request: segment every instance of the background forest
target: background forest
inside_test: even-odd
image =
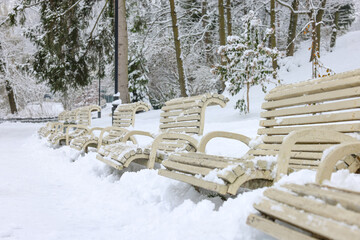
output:
[[[248,94],[250,86],[261,85],[264,92],[268,83],[281,84],[277,71],[285,66],[285,58],[293,56],[301,42],[309,41],[309,59],[312,63],[313,78],[334,73],[321,63],[321,51],[331,51],[336,44],[336,38],[356,23],[360,3],[356,0],[155,0],[124,0],[126,11],[128,50],[128,89],[131,101],[143,100],[150,102],[154,108],[160,108],[164,102],[175,97],[205,93],[227,91],[233,95],[240,95],[236,107],[243,112],[248,112],[251,99]],[[62,101],[64,108],[70,108],[87,104],[97,104],[100,90],[101,97],[109,100],[115,92],[114,87],[115,67],[114,63],[115,49],[114,15],[115,4],[114,0],[70,0],[66,1],[20,0],[0,0],[0,117],[23,112],[29,113],[29,105],[38,105],[42,110],[41,114],[52,115],[45,103]]]

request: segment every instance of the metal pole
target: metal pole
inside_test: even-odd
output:
[[[118,12],[119,5],[118,1],[120,0],[115,0],[115,35],[115,93],[114,91],[115,95],[118,91],[118,29],[119,25]]]
[[[101,81],[99,77],[99,89],[97,90],[99,90],[98,94],[99,92],[98,97],[99,106],[101,109],[101,90],[100,92],[101,88]],[[101,118],[101,111],[99,111],[98,114],[98,118]]]

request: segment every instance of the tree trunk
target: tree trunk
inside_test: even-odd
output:
[[[270,45],[271,49],[277,48],[276,47],[276,22],[275,24],[276,17],[275,4],[275,0],[271,0],[270,3],[270,25],[272,29],[272,33],[270,37]],[[276,78],[277,62],[277,61],[276,57],[272,56],[272,57],[273,77]]]
[[[115,0],[120,2],[117,10],[118,12],[118,22],[119,20],[118,29],[118,58],[118,91],[120,94],[120,98],[123,103],[130,103],[130,98],[128,88],[128,37],[127,30],[126,15],[125,0]]]
[[[224,5],[223,0],[218,0],[218,4],[219,20],[219,30],[220,46],[222,46],[226,45],[225,25],[224,7]],[[224,79],[222,79],[221,84],[221,90],[224,91],[225,89],[225,84]],[[222,59],[221,61],[221,65],[225,65],[226,64]]]
[[[287,44],[288,48],[287,49],[286,56],[292,56],[294,55],[294,51],[295,43],[294,44],[296,34],[296,30],[298,18],[298,14],[291,11],[289,28],[288,35]],[[299,0],[293,0],[292,5],[293,10],[296,11],[298,10],[299,2]]]
[[[14,95],[13,89],[10,84],[8,80],[5,81],[5,86],[8,97],[10,108],[11,114],[13,114],[17,113],[18,110],[17,109],[15,98],[15,93]]]
[[[320,57],[320,48],[321,26],[320,21],[321,23],[324,12],[324,8],[326,4],[326,0],[322,0],[320,6],[320,7],[316,13],[315,12],[314,13],[315,9],[312,9],[311,14],[313,22],[312,23],[312,47],[311,52],[310,61],[311,63],[317,54],[318,56],[316,57]],[[316,16],[313,15],[316,14]]]
[[[338,9],[335,13],[334,21],[332,27],[332,32],[330,44],[330,45],[331,50],[334,46],[335,47],[336,42],[337,32],[339,29],[338,25],[339,17],[339,11]]]
[[[209,17],[207,13],[208,7],[207,0],[203,0],[202,3],[202,26],[205,32],[204,37],[204,42],[205,56],[206,62],[208,65],[212,65],[213,63],[213,56],[210,52],[211,50],[211,46],[212,42],[210,37],[210,33],[207,28],[207,27],[209,23]]]
[[[318,12],[316,17],[316,21],[317,25],[316,26],[317,42],[318,51],[320,52],[320,46],[321,30],[321,26],[320,21],[321,22],[323,17],[325,5],[326,5],[326,0],[322,0],[319,11]]]
[[[227,0],[226,4],[226,8],[227,12],[226,10],[227,20],[227,35],[230,36],[232,35],[232,25],[231,10],[231,1],[229,0]]]
[[[249,110],[250,100],[249,102],[249,97],[250,83],[249,82],[245,83],[247,84],[247,113],[251,112]]]
[[[177,23],[177,18],[175,10],[175,5],[174,0],[169,0],[170,4],[170,7],[171,15],[173,32],[174,36],[174,40],[176,55],[177,64],[178,72],[178,79],[180,86],[181,94],[182,98],[187,96],[185,84],[185,78],[183,64],[181,53],[181,48]]]

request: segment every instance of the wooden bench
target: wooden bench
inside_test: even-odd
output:
[[[185,182],[195,186],[217,192],[223,195],[230,194],[235,195],[240,188],[254,188],[271,185],[276,180],[293,171],[304,169],[312,169],[316,170],[321,162],[322,157],[326,157],[323,151],[340,143],[357,142],[356,136],[360,130],[360,69],[328,77],[276,87],[266,95],[262,108],[260,126],[258,130],[259,138],[254,141],[244,135],[226,132],[212,132],[203,137],[196,153],[185,153],[179,152],[170,154],[166,160],[162,162],[166,169],[160,169],[158,173],[163,176]],[[212,138],[221,137],[239,140],[250,147],[249,151],[242,158],[229,158],[205,154],[206,145]],[[359,160],[350,154],[330,168],[331,172],[338,169],[348,169],[352,172],[356,172],[359,167]]]
[[[122,142],[103,146],[99,146],[97,159],[119,170],[129,166],[129,164],[133,162],[147,166],[149,168],[153,168],[156,161],[160,162],[164,157],[165,152],[172,152],[180,150],[195,151],[198,141],[190,136],[201,135],[203,132],[205,113],[206,107],[210,105],[219,105],[224,108],[228,99],[218,94],[205,94],[191,97],[174,99],[166,102],[162,109],[160,124],[160,134],[154,137],[151,133],[142,131],[130,131],[123,137]],[[136,135],[148,136],[155,139],[151,145],[147,147],[141,146],[134,144],[126,143],[129,139]]]
[[[338,239],[348,240],[349,239],[360,239],[360,192],[355,192],[343,189],[314,184],[300,185],[292,184],[282,185],[282,189],[270,188],[264,191],[264,197],[260,203],[254,204],[255,209],[261,214],[250,214],[247,220],[247,224],[260,230],[278,239]]]
[[[88,126],[92,125],[91,124],[91,112],[101,111],[100,107],[96,105],[91,105],[89,106],[81,107],[70,112],[70,121],[65,124],[52,136],[48,139],[50,143],[54,145],[61,144],[67,144],[73,138],[81,136],[85,134],[89,131]]]
[[[53,132],[54,132],[58,125],[60,124],[60,125],[66,122],[68,115],[68,111],[62,111],[58,116],[57,122],[48,122],[45,126],[41,127],[38,131],[38,135],[41,137],[47,137]]]
[[[115,109],[113,119],[113,125],[110,127],[102,128],[96,127],[89,130],[87,134],[74,138],[70,143],[70,147],[80,151],[88,152],[88,147],[93,147],[98,148],[103,145],[112,144],[120,142],[125,135],[129,130],[123,129],[135,125],[135,114],[138,112],[142,112],[150,110],[150,106],[143,102],[138,102],[134,103],[126,104],[121,104]],[[101,131],[98,138],[94,133],[95,131]]]

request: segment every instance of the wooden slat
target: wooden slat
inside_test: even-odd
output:
[[[333,146],[333,144],[297,144],[293,146],[292,150],[295,151],[318,152],[322,152],[326,149]],[[272,150],[279,150],[281,146],[280,144],[261,144],[257,146],[257,149]]]
[[[286,90],[287,91],[281,90],[283,91],[270,92],[265,98],[266,101],[285,99],[294,97],[303,96],[304,94],[309,95],[317,93],[326,92],[360,86],[360,80],[358,75],[354,75],[346,78],[341,78],[341,80],[337,79],[329,81],[322,79],[323,82],[316,84],[309,83],[300,87],[293,87]]]
[[[209,172],[213,170],[213,168],[200,167],[186,164],[178,163],[179,162],[169,161],[166,160],[162,162],[162,165],[168,169],[182,172],[186,173],[195,174],[193,175],[199,174],[203,176],[207,175]]]
[[[300,159],[290,159],[289,162],[289,164],[294,165],[305,165],[311,167],[317,167],[320,163],[320,161],[318,160],[301,159]]]
[[[200,128],[196,127],[190,128],[192,127],[180,127],[176,128],[172,128],[164,129],[160,129],[161,131],[166,132],[171,132],[182,133],[180,132],[191,133],[198,134],[200,130]]]
[[[322,155],[322,153],[308,152],[300,152],[292,151],[290,156],[293,158],[297,158],[316,159],[320,159]],[[269,155],[276,156],[278,153],[278,151],[274,150],[266,150],[258,149],[248,150],[248,154],[251,154],[256,156],[260,155],[261,156],[265,156]]]
[[[235,162],[243,161],[242,159],[226,157],[214,155],[210,155],[205,153],[195,152],[194,153],[190,152],[188,153],[177,153],[177,155],[190,158],[201,159],[207,159],[216,161],[229,162]]]
[[[292,184],[287,184],[282,187],[284,187],[288,189],[301,195],[308,195],[316,197],[321,199],[329,203],[333,203],[337,202],[341,204],[342,206],[346,208],[360,213],[360,196],[354,196],[354,194],[349,194],[344,192],[336,191],[327,191],[318,187],[314,185],[307,186],[303,186]]]
[[[180,156],[175,154],[173,154],[169,156],[169,160],[181,163],[183,163],[191,165],[204,167],[211,168],[217,168],[221,169],[225,168],[232,164],[230,164],[226,162],[222,162],[214,160],[205,159],[197,159],[184,156]]]
[[[327,82],[335,80],[335,81],[340,80],[347,78],[353,77],[354,76],[358,76],[360,73],[360,69],[356,69],[356,70],[344,72],[329,76],[310,80],[306,81],[301,81],[301,82],[283,85],[281,85],[271,90],[270,89],[270,93],[274,93],[280,91],[285,91],[290,90],[296,88],[302,88],[303,86],[310,85],[316,85],[320,83],[327,83]]]
[[[201,116],[197,114],[198,115],[190,115],[184,116],[173,118],[164,118],[160,119],[160,122],[163,123],[180,122],[185,121],[200,120],[201,118]]]
[[[170,178],[187,183],[188,183],[195,186],[210,190],[221,194],[224,195],[227,193],[227,186],[207,181],[203,180],[204,179],[199,179],[195,177],[168,171],[169,170],[159,169],[158,174],[165,177]]]
[[[292,98],[274,101],[268,102],[263,103],[262,106],[263,109],[272,109],[292,106],[304,104],[309,104],[321,102],[326,101],[336,100],[355,97],[359,97],[360,95],[360,87],[355,87],[349,89],[339,90],[328,92],[313,94],[314,95],[303,96]]]
[[[115,119],[114,117],[113,123],[126,123],[131,124],[132,122],[132,120],[122,119]]]
[[[319,136],[319,138],[308,139],[304,139],[300,142],[303,143],[315,143],[313,144],[322,143],[327,143],[331,144],[340,143],[338,142],[332,142],[331,140],[327,140],[321,139],[321,136]],[[266,143],[282,143],[284,136],[264,136],[263,138],[263,142]],[[335,139],[334,141],[336,141]]]
[[[360,118],[360,111],[353,111],[351,112],[347,112],[328,114],[311,116],[303,117],[287,118],[280,121],[276,120],[264,120],[260,121],[260,126],[267,127],[280,126],[301,125],[313,124],[330,123],[338,122],[351,121],[359,120]]]
[[[184,109],[197,108],[201,108],[203,104],[203,102],[200,102],[197,104],[193,102],[189,102],[191,103],[178,104],[166,106],[164,106],[160,109],[163,111],[168,111],[181,109],[186,110]]]
[[[360,131],[360,123],[348,123],[346,124],[336,124],[316,125],[317,130],[318,129],[323,129],[332,130],[344,133],[348,133]],[[270,135],[283,135],[288,134],[292,131],[300,130],[308,128],[306,127],[308,126],[299,126],[297,127],[286,127],[266,128],[259,128],[258,130],[258,134],[261,135],[265,135],[263,134]],[[314,127],[316,126],[310,126],[312,127],[308,127],[309,128]]]
[[[168,112],[163,112],[159,115],[162,117],[168,117],[175,116],[179,116],[180,114],[184,116],[186,115],[197,114],[201,113],[202,108],[190,108],[192,109],[188,109],[183,111],[184,110],[179,110]]]
[[[192,122],[186,122],[170,123],[162,124],[160,125],[160,129],[174,128],[185,127],[198,127],[200,126],[200,122],[196,121]]]
[[[282,240],[312,240],[317,239],[300,232],[299,232],[292,228],[287,228],[287,227],[270,220],[266,219],[265,217],[261,217],[254,214],[252,214],[248,216],[247,220],[247,224],[260,230],[268,234],[277,239]]]
[[[336,220],[337,221],[341,221],[351,225],[356,225],[360,228],[360,215],[353,212],[340,207],[331,205],[308,198],[301,197],[296,195],[292,194],[286,192],[271,188],[272,189],[268,189],[264,192],[264,196],[265,196],[271,199],[305,211],[319,215],[327,218]]]
[[[199,95],[197,96],[185,97],[173,99],[166,102],[165,105],[165,106],[169,106],[177,104],[180,105],[187,103],[194,103],[198,101],[206,102],[207,96],[205,95]],[[208,96],[209,97],[211,97],[210,93]]]
[[[305,114],[311,114],[328,112],[335,111],[360,108],[360,99],[352,99],[350,100],[340,101],[329,103],[322,103],[324,104],[297,107],[281,109],[277,110],[272,110],[263,112],[259,115],[263,118],[269,118],[285,116],[291,116]]]
[[[312,170],[316,169],[316,167],[308,165],[297,165],[289,163],[289,168],[297,171],[305,169],[309,169]]]
[[[253,206],[261,212],[296,226],[330,239],[356,239],[360,235],[360,231],[347,226],[342,225],[311,213],[298,211],[297,209],[269,200],[264,200],[260,203]]]

